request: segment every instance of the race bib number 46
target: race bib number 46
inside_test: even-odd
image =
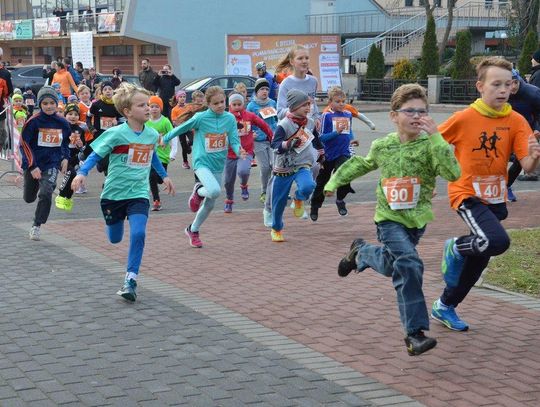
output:
[[[128,166],[136,168],[150,167],[154,145],[133,143],[129,145],[127,164]]]
[[[205,136],[205,149],[208,153],[212,153],[224,151],[228,148],[227,139],[227,133],[207,133]]]
[[[416,207],[419,199],[421,186],[420,178],[416,177],[397,177],[395,178],[386,178],[382,180],[382,185],[385,196],[389,205],[392,210],[410,209]]]
[[[56,129],[40,128],[38,132],[38,146],[47,147],[60,147],[63,139],[62,130],[60,129]]]
[[[492,175],[490,176],[473,176],[473,186],[476,196],[491,204],[505,203],[506,183],[504,176],[496,175]]]

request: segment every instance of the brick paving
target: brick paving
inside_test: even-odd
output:
[[[322,207],[318,223],[294,219],[288,211],[284,233],[287,243],[272,243],[259,210],[238,211],[228,216],[217,210],[201,228],[204,249],[190,249],[182,230],[193,219],[191,214],[152,213],[142,269],[140,300],[135,307],[137,313],[128,315],[129,306],[117,302],[113,295],[123,277],[121,265],[125,262],[127,243],[112,246],[105,241],[102,220],[53,221],[45,226],[39,256],[45,255],[53,242],[72,242],[74,247],[66,258],[64,273],[71,269],[76,280],[61,289],[70,292],[72,303],[56,305],[67,312],[61,323],[69,325],[77,307],[97,307],[104,316],[87,322],[98,329],[122,323],[127,317],[129,329],[151,328],[144,335],[160,335],[161,326],[150,323],[155,317],[174,321],[181,339],[164,344],[170,354],[191,352],[190,348],[179,350],[173,349],[207,334],[222,311],[247,318],[236,322],[235,333],[244,324],[254,323],[277,335],[279,355],[293,354],[294,368],[317,375],[317,381],[334,384],[340,379],[342,399],[319,399],[333,395],[332,391],[319,391],[311,402],[326,405],[337,403],[386,405],[467,406],[537,406],[540,399],[540,301],[479,288],[473,290],[459,310],[461,316],[472,326],[469,332],[451,332],[434,321],[430,333],[440,341],[436,349],[419,357],[409,357],[405,350],[391,282],[369,270],[342,280],[337,276],[336,265],[354,237],[360,236],[374,242],[373,203],[349,204],[350,216],[340,219],[333,206]],[[440,259],[443,242],[447,237],[467,232],[464,224],[448,207],[446,200],[441,197],[433,202],[437,220],[430,225],[419,247],[426,269],[424,281],[425,294],[429,305],[441,293]],[[271,392],[261,383],[260,392],[248,390],[227,394],[239,405],[268,402],[259,397],[289,393],[290,405],[312,405],[301,392],[307,383],[292,388],[298,382],[278,373],[281,384],[276,383]],[[539,227],[540,223],[540,191],[520,191],[518,202],[509,205],[510,217],[505,223],[507,228]],[[113,342],[100,352],[114,354],[109,346],[117,346],[125,353],[138,350],[137,339],[125,334],[116,339],[117,329],[107,339]],[[147,398],[168,392],[167,381],[159,378],[160,371],[152,371],[153,376],[145,378]],[[172,305],[159,294],[164,285],[196,299],[187,306]],[[184,328],[185,315],[192,315],[200,301],[218,306],[217,311],[204,314],[211,319],[192,316],[197,322]],[[99,392],[107,400],[125,396],[111,377]],[[24,241],[26,229],[13,232],[21,251],[36,243]],[[40,296],[39,276],[25,271],[37,280],[31,282],[31,294]],[[100,266],[116,264],[115,274],[93,273]],[[324,366],[316,372],[317,358],[326,363],[334,360],[336,369]],[[92,266],[69,262],[80,253]],[[185,397],[197,398],[201,388],[181,379],[195,389]],[[47,290],[51,295],[56,288],[54,279],[47,278]],[[133,320],[140,310],[147,313],[147,322]],[[262,376],[285,370],[264,368],[258,371]],[[24,380],[11,385],[11,393],[26,386]],[[203,380],[196,369],[187,373],[194,381]],[[302,365],[301,352],[308,352],[311,362]],[[26,260],[27,266],[42,264],[38,257]],[[76,295],[69,290],[77,288],[88,293]],[[99,363],[90,368],[90,375],[94,375]],[[23,281],[19,282],[18,291],[25,292]],[[65,390],[59,390],[59,396],[69,398]],[[218,329],[223,336],[225,318]],[[225,374],[221,379],[225,382],[234,381]],[[63,334],[51,326],[52,334]],[[32,397],[42,396],[36,388]],[[124,310],[113,318],[114,310]],[[73,354],[60,355],[69,359]]]

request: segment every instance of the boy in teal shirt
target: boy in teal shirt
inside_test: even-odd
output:
[[[109,155],[109,169],[101,196],[101,206],[107,226],[107,235],[111,243],[118,243],[123,239],[124,221],[127,216],[130,226],[130,245],[128,255],[127,270],[123,286],[117,293],[125,299],[132,302],[136,300],[137,279],[144,249],[146,229],[149,207],[148,192],[150,168],[153,167],[162,179],[166,189],[170,194],[174,194],[174,187],[158,157],[154,152],[158,145],[159,135],[157,131],[145,125],[150,116],[148,103],[150,92],[130,84],[122,84],[116,91],[113,99],[115,107],[128,121],[107,130],[91,144],[93,150],[71,184],[74,191],[85,184],[87,173],[102,159]]]
[[[418,355],[436,346],[436,340],[425,336],[424,331],[429,329],[428,313],[422,288],[423,264],[415,248],[425,231],[426,224],[434,218],[431,201],[437,174],[452,182],[460,177],[460,168],[451,148],[438,132],[436,123],[428,115],[426,90],[417,84],[406,84],[397,89],[392,96],[390,117],[397,127],[397,132],[374,141],[367,157],[354,156],[342,165],[334,174],[323,189],[328,197],[339,187],[347,184],[356,178],[380,167],[381,175],[377,189],[377,205],[374,219],[377,226],[377,236],[383,246],[370,245],[362,239],[353,240],[349,253],[339,262],[338,275],[345,278],[353,269],[360,272],[369,267],[381,274],[391,278],[396,292],[401,321],[406,334],[405,341],[408,353],[412,355]]]

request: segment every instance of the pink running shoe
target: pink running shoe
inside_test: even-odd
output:
[[[189,240],[190,246],[194,248],[202,248],[203,244],[199,237],[199,232],[192,232],[191,229],[191,225],[184,230],[184,231]]]
[[[190,166],[188,162],[186,161],[184,161],[182,165],[182,168],[185,169],[190,169]]]
[[[190,195],[188,203],[191,211],[196,213],[199,209],[204,198],[200,196],[197,192],[197,190],[203,185],[199,182],[196,182],[193,189],[192,194]]]

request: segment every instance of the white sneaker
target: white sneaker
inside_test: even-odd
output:
[[[266,209],[267,208],[263,209],[263,220],[264,226],[268,227],[272,227],[272,216],[271,212],[267,211]]]
[[[29,232],[29,238],[30,240],[39,241],[40,239],[40,227],[38,226],[32,226]]]
[[[87,193],[87,188],[83,186],[81,186],[76,192],[75,190],[75,194],[83,194]]]

